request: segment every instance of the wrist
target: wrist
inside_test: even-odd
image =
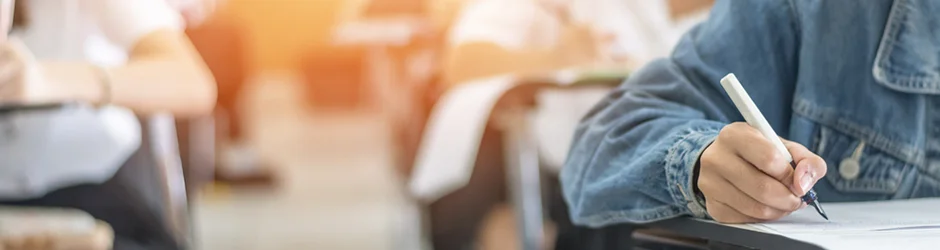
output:
[[[704,147],[700,154],[698,155],[697,159],[693,168],[692,179],[692,185],[693,193],[696,199],[697,199],[704,204],[705,202],[705,198],[698,185],[701,167],[701,158],[703,153],[714,143],[712,141]]]
[[[45,71],[45,80],[48,86],[47,90],[50,101],[57,102],[69,102],[74,101],[92,103],[99,103],[104,94],[99,82],[101,77],[100,77],[96,67],[85,63],[44,63],[43,67]]]

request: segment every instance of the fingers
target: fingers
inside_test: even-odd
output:
[[[788,211],[796,210],[802,202],[798,196],[788,187],[790,181],[782,182],[769,176],[757,169],[741,159],[735,160],[726,160],[725,167],[717,170],[723,178],[736,188],[757,202],[776,209]]]
[[[710,194],[705,201],[713,200],[723,203],[732,207],[738,212],[753,218],[765,220],[773,220],[778,219],[799,208],[801,202],[787,188],[775,181],[779,187],[778,193],[770,194],[762,194],[761,199],[772,200],[777,200],[782,208],[778,208],[766,203],[760,201],[742,189],[738,188],[740,183],[735,183],[717,176],[706,176],[706,179],[699,179],[699,188],[704,193],[706,192]],[[781,201],[781,197],[792,198],[785,203]],[[710,175],[713,173],[705,173],[705,175]]]
[[[748,216],[736,211],[730,206],[726,204],[716,201],[710,201],[706,201],[706,208],[712,218],[717,221],[722,223],[739,224],[745,223],[760,222],[761,220],[754,218]]]
[[[821,157],[813,153],[805,147],[797,143],[784,140],[784,142],[794,159],[796,166],[791,186],[793,190],[796,194],[801,196],[809,191],[815,183],[825,175],[827,171],[827,164]]]
[[[10,250],[27,249],[32,250],[49,249],[53,249],[53,242],[48,234],[35,234],[37,235],[19,236],[12,236],[0,239],[0,250]]]
[[[773,144],[764,137],[758,130],[743,122],[737,122],[728,125],[729,132],[723,134],[731,138],[726,138],[737,155],[744,159],[756,168],[768,175],[779,181],[789,180],[793,172],[793,170],[786,158],[775,148]]]

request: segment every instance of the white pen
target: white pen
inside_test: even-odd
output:
[[[792,168],[796,167],[791,155],[781,140],[774,131],[768,122],[754,103],[732,72],[721,79],[720,83],[736,107],[745,119],[748,124],[758,130],[765,138],[771,142],[774,146],[790,163]],[[821,216],[828,220],[828,216],[819,204],[817,199],[816,192],[811,188],[801,199],[806,203],[814,207]]]

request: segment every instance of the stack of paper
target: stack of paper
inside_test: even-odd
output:
[[[823,219],[811,208],[800,210],[779,221],[749,225],[755,230],[782,235],[791,238],[815,244],[828,249],[940,249],[940,199],[916,199],[892,201],[845,203],[823,203],[831,220],[827,221]]]

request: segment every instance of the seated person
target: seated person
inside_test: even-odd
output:
[[[686,6],[681,13],[670,16],[674,3],[665,1],[632,0],[467,0],[449,31],[446,57],[443,72],[446,84],[451,86],[466,83],[470,80],[504,74],[533,74],[597,63],[625,68],[647,61],[651,57],[665,54],[669,44],[674,44],[673,33],[685,29],[681,21],[696,18],[712,1],[682,1]],[[466,186],[432,203],[429,208],[433,242],[437,249],[456,249],[469,245],[474,240],[480,223],[490,210],[500,202],[505,192],[502,162],[501,136],[498,130],[488,127],[483,136],[471,179]],[[538,112],[535,123],[543,158],[549,164],[562,165],[569,140],[579,117],[586,113],[590,105],[606,93],[606,89],[581,89],[558,92],[544,91],[539,103],[544,108]]]
[[[180,15],[163,0],[106,0],[92,1],[18,0],[15,7],[15,26],[10,41],[0,41],[0,103],[27,105],[55,103],[78,103],[64,108],[0,113],[0,127],[4,128],[0,147],[0,204],[30,206],[61,206],[79,208],[112,225],[118,237],[154,244],[166,238],[151,230],[143,220],[154,219],[125,210],[153,204],[126,204],[136,196],[129,188],[157,189],[161,186],[136,187],[147,182],[118,186],[112,177],[133,164],[128,162],[141,145],[141,127],[134,114],[147,115],[165,112],[177,116],[202,115],[211,111],[215,100],[215,86],[212,76],[183,33]],[[136,176],[143,180],[154,176]]]
[[[213,180],[234,185],[271,186],[275,184],[278,172],[276,167],[263,160],[256,149],[249,144],[244,129],[244,117],[240,109],[246,82],[251,71],[247,56],[246,31],[236,16],[220,13],[209,18],[213,6],[199,5],[185,8],[184,15],[189,23],[186,33],[206,63],[216,80],[218,92],[216,107],[216,116],[222,118],[215,121],[217,131],[216,164]],[[210,3],[219,4],[214,1],[201,0]],[[191,176],[197,178],[201,176]]]
[[[940,6],[929,0],[890,1],[717,1],[708,21],[688,32],[669,57],[651,62],[605,98],[581,124],[561,178],[574,223],[594,227],[649,222],[689,215],[729,223],[773,221],[804,207],[799,198],[814,186],[822,202],[900,199],[940,196],[940,130],[936,121],[940,120],[940,78],[936,70],[940,65],[940,38],[935,31],[940,22]],[[773,128],[784,140],[796,164],[795,170],[756,129],[747,125],[718,82],[728,73],[735,73]]]

